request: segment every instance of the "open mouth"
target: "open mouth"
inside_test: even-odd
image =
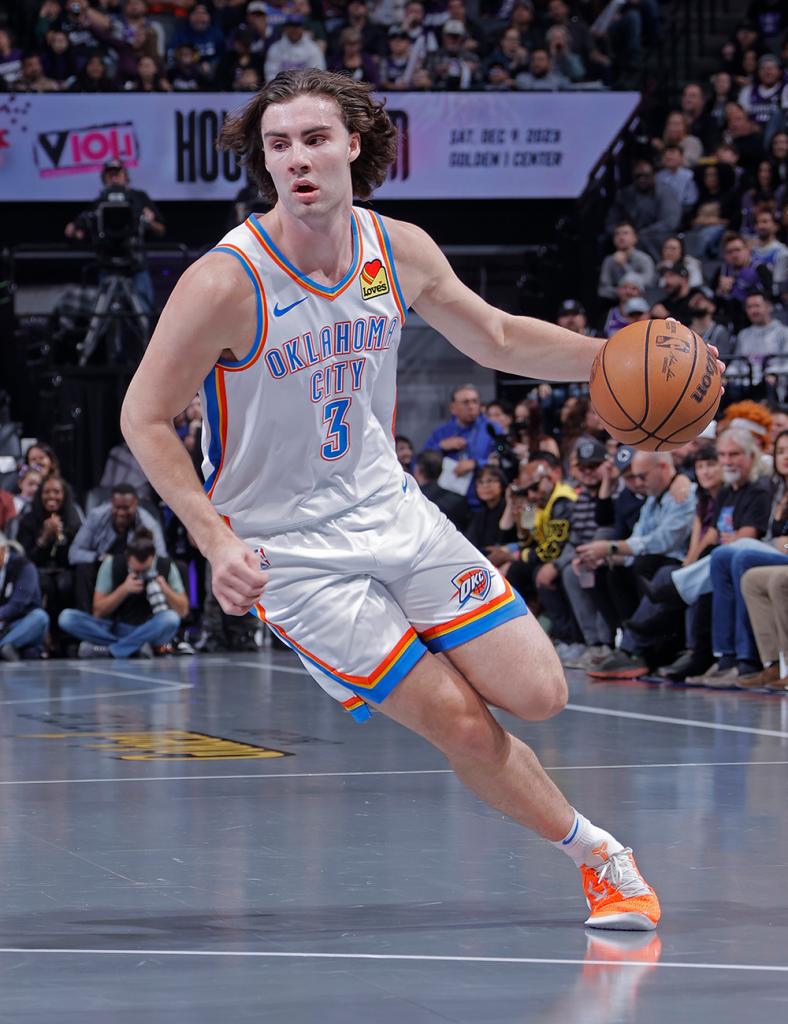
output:
[[[317,191],[317,187],[313,183],[303,180],[295,182],[292,189],[296,194],[303,195],[309,195],[314,193]]]

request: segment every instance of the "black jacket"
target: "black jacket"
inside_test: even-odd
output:
[[[42,602],[38,574],[34,565],[23,555],[9,548],[6,557],[5,571],[0,592],[0,632],[8,625],[24,616],[34,609],[41,607]],[[0,569],[0,577],[4,571]]]

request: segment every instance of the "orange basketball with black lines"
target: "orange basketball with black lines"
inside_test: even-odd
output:
[[[589,383],[591,401],[611,436],[623,443],[644,451],[668,451],[692,440],[710,423],[718,407],[721,395],[721,378],[715,357],[701,337],[675,320],[654,319],[633,323],[623,328],[606,341],[594,360]]]

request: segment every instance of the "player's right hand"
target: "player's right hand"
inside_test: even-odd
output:
[[[260,599],[268,579],[268,575],[260,569],[258,556],[242,541],[227,531],[215,548],[207,553],[212,572],[212,586],[213,592],[223,611],[227,614],[240,616],[248,613]]]

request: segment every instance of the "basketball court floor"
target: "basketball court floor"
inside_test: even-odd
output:
[[[145,661],[25,663],[0,667],[0,1022],[73,1024],[206,1024],[251,1022],[409,1024],[567,1024],[788,1020],[788,699],[777,695],[715,692],[645,684],[591,683],[581,672],[570,672],[571,706],[553,721],[529,726],[502,715],[503,723],[532,745],[572,803],[634,848],[640,865],[661,896],[664,918],[657,934],[586,933],[579,875],[570,860],[466,794],[430,746],[379,716],[359,726],[316,687],[292,655],[266,650],[259,654]]]

